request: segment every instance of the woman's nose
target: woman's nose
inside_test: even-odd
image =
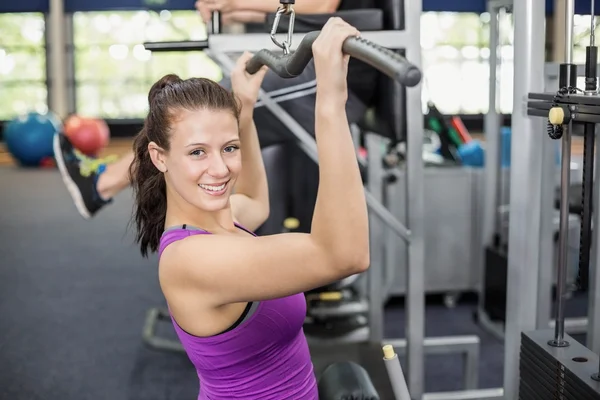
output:
[[[210,175],[216,178],[220,178],[225,177],[229,174],[229,170],[222,156],[220,155],[215,155],[211,161],[208,171],[209,175]]]

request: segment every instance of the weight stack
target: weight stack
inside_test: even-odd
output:
[[[591,376],[598,372],[599,364],[599,357],[567,334],[564,339],[570,344],[566,347],[552,347],[547,343],[554,338],[554,329],[521,333],[519,400],[593,400],[600,399],[600,382],[593,380]]]

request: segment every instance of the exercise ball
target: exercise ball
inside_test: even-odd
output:
[[[74,147],[82,153],[93,158],[108,145],[110,137],[109,128],[105,121],[100,119],[84,117],[73,115],[66,119],[64,126],[64,132]]]
[[[32,167],[40,166],[42,160],[50,158],[54,156],[53,147],[53,138],[55,134],[61,130],[61,123],[59,118],[55,114],[51,113],[42,114],[34,112],[19,116],[9,121],[4,130],[3,136],[9,153],[14,157],[21,166]]]

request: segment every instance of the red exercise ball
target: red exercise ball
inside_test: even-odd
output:
[[[64,123],[64,132],[75,148],[87,156],[94,157],[109,144],[110,132],[108,126],[104,120],[92,118],[81,117],[76,115],[71,115]]]

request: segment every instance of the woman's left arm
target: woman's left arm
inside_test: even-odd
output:
[[[264,66],[260,71],[253,75],[248,74],[245,70],[246,64],[252,56],[250,53],[244,53],[238,60],[231,76],[232,90],[240,102],[241,108],[239,118],[239,126],[242,161],[242,168],[234,188],[234,193],[230,199],[233,216],[235,220],[248,229],[255,230],[265,222],[269,214],[269,198],[267,178],[256,127],[253,118],[254,108],[263,79],[267,70]]]
[[[243,105],[240,121],[240,136],[242,156],[242,169],[235,186],[235,192],[231,197],[231,207],[235,220],[248,229],[255,230],[263,224],[268,217],[270,208],[267,177],[255,124],[253,120],[253,104]]]

